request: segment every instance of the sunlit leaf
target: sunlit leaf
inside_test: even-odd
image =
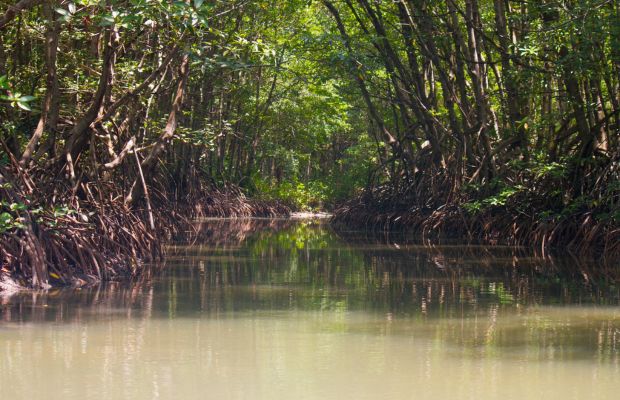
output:
[[[17,102],[17,106],[22,109],[26,111],[32,111],[32,110],[28,104],[26,103],[21,102]]]

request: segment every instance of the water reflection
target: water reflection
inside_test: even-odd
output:
[[[2,300],[2,319],[6,324],[44,321],[61,323],[126,318],[233,317],[248,313],[275,314],[296,311],[313,311],[338,314],[357,312],[372,314],[379,323],[360,326],[344,325],[338,329],[384,332],[389,322],[391,333],[421,332],[448,342],[472,348],[501,348],[507,350],[531,345],[542,351],[541,357],[599,357],[617,360],[620,334],[619,288],[612,282],[594,283],[593,278],[585,279],[568,266],[573,260],[548,260],[532,257],[520,249],[446,245],[433,247],[356,237],[339,237],[326,225],[316,222],[293,222],[285,220],[236,220],[230,221],[204,221],[196,230],[202,234],[191,243],[179,243],[171,248],[164,274],[155,280],[130,284],[114,284],[88,289],[22,294]]]
[[[612,270],[597,271],[596,265],[578,264],[573,259],[540,259],[521,249],[454,245],[424,246],[398,238],[375,238],[338,234],[322,223],[279,220],[236,221],[205,221],[192,228],[191,240],[180,238],[170,249],[166,267],[158,278],[127,284],[116,283],[97,287],[0,297],[0,398],[50,398],[29,383],[42,381],[65,398],[203,398],[204,391],[224,398],[334,398],[354,395],[360,398],[410,398],[415,386],[425,388],[416,398],[539,398],[550,386],[558,388],[546,398],[615,398],[620,385],[620,293]]]

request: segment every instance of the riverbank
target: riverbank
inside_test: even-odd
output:
[[[424,239],[453,239],[481,243],[531,247],[543,257],[550,251],[565,251],[575,255],[584,255],[596,257],[610,264],[620,259],[620,227],[617,221],[607,213],[591,208],[554,210],[536,209],[533,205],[537,202],[530,200],[528,204],[516,198],[499,205],[490,205],[480,209],[472,210],[470,203],[448,204],[434,208],[414,206],[407,206],[406,196],[401,196],[398,201],[386,199],[380,199],[363,196],[348,202],[335,210],[331,223],[342,229],[358,229],[374,231],[393,231],[410,233]]]
[[[181,196],[163,191],[153,191],[146,201],[132,207],[123,202],[123,193],[112,185],[98,186],[81,183],[72,190],[68,188],[51,197],[44,194],[52,192],[46,188],[36,187],[25,173],[13,175],[5,169],[1,174],[0,191],[3,200],[0,211],[0,290],[33,289],[45,289],[58,286],[82,286],[98,282],[147,278],[157,269],[164,254],[163,243],[187,228],[197,219],[209,217],[278,217],[290,215],[291,209],[282,203],[249,198],[237,186],[200,185],[200,189]]]

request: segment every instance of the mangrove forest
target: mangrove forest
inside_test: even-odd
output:
[[[617,400],[620,389],[620,0],[0,0],[0,400],[205,400],[407,400]]]
[[[366,0],[300,1],[20,0],[2,2],[0,21],[0,194],[0,254],[3,280],[20,286],[36,288],[139,276],[165,254],[162,244],[184,233],[192,221],[207,217],[284,217],[297,210],[331,211],[333,225],[364,230],[406,231],[426,237],[534,247],[544,254],[555,249],[591,255],[612,263],[620,253],[620,3],[613,0],[544,0],[532,2],[505,0]]]

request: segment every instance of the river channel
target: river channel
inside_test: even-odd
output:
[[[376,237],[354,232],[337,232],[321,221],[253,220],[205,221],[197,226],[191,241],[181,240],[169,247],[164,267],[153,278],[131,283],[115,283],[89,288],[55,290],[44,293],[26,292],[0,297],[0,399],[389,399],[475,399],[614,400],[620,397],[620,286],[615,269],[585,264],[569,256],[541,259],[523,249],[451,244],[423,244],[396,237]]]

